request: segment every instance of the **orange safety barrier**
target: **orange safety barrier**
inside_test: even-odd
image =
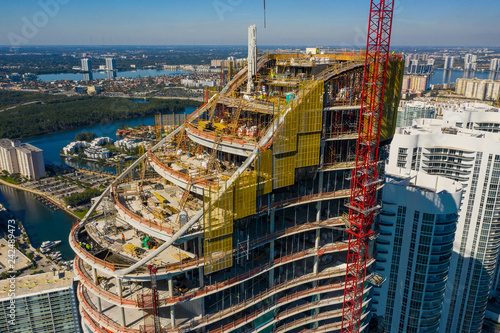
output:
[[[310,276],[305,276],[292,281],[294,282],[286,282],[276,286],[249,299],[232,307],[211,315],[208,315],[199,320],[195,320],[189,327],[195,327],[202,324],[209,324],[220,319],[224,316],[230,315],[241,309],[256,303],[278,292],[277,290],[289,288],[289,285],[295,285],[300,280],[311,280]],[[306,290],[300,291],[293,294],[288,294],[274,303],[272,307],[278,306],[295,300],[315,294],[341,289],[344,284],[344,283],[331,284],[324,286],[311,288]],[[215,330],[212,330],[213,333],[226,332],[255,319],[264,312],[269,311],[269,306],[266,306],[258,310],[226,325]],[[332,273],[327,274],[322,273],[316,274],[310,274],[317,278],[323,275],[328,275]]]
[[[233,278],[190,292],[182,296],[179,296],[166,298],[160,301],[160,305],[169,305],[184,301],[209,294],[213,292],[218,292],[219,290],[228,288],[237,284],[247,279],[254,277],[259,274],[261,274],[277,266],[299,259],[316,254],[316,249],[305,250],[301,252],[291,254],[283,257],[277,258],[270,262]],[[329,252],[342,251],[348,248],[348,244],[344,243],[339,244],[333,244],[327,245],[320,250],[324,253]],[[327,273],[331,275],[331,272]]]
[[[91,326],[93,330],[94,333],[106,333],[109,331],[103,331],[95,321],[89,316],[85,310],[82,311],[83,315],[83,316]]]
[[[126,305],[130,306],[139,307],[137,300],[122,298],[117,295],[103,289],[96,285],[92,278],[88,273],[83,266],[79,267],[84,263],[81,259],[77,257],[74,263],[75,270],[82,279],[83,283],[86,287],[90,289],[100,296],[101,298],[116,304],[122,305]]]
[[[107,326],[112,328],[114,333],[140,333],[140,331],[122,326],[117,323],[101,313],[91,304],[89,303],[88,299],[88,295],[86,291],[82,291],[82,287],[80,285],[78,292],[80,303],[83,307],[85,311],[87,310],[91,314],[92,318],[96,319],[99,323],[103,322],[102,326]]]
[[[120,202],[116,194],[113,195],[113,196],[115,200],[115,204],[120,211],[121,211],[134,220],[144,225],[162,232],[166,232],[167,234],[172,235],[176,232],[175,231],[172,227],[147,219],[144,218],[134,213],[129,210],[122,204]]]
[[[318,306],[325,301],[329,301],[337,299],[342,303],[344,297],[335,297],[331,298],[323,299],[321,301],[317,301],[304,304],[299,306],[299,305],[292,309],[288,309],[279,313],[279,314],[274,317],[275,321],[283,320],[287,317],[292,316]],[[310,316],[296,320],[283,326],[278,327],[275,332],[278,332],[297,325],[303,325],[309,321],[313,321],[312,322],[333,316],[338,314],[342,314],[342,309],[321,313],[317,315]],[[241,332],[245,333],[253,331],[253,329],[248,329]],[[300,324],[301,322],[305,322],[304,324]],[[270,322],[266,323],[269,324]]]
[[[331,198],[344,197],[350,197],[350,189],[346,189],[344,190],[334,191],[332,192],[322,193],[293,198],[281,201],[273,204],[269,206],[269,211],[277,208],[283,207],[287,205],[303,202],[311,201],[319,199]],[[261,206],[259,213],[262,213],[268,210],[268,205],[264,206]]]
[[[215,141],[217,137],[217,135],[202,131],[193,126],[189,124],[187,126],[195,135],[206,138],[210,140]],[[237,143],[242,145],[247,144],[254,144],[254,142],[248,142],[240,139],[228,137],[229,136],[221,136],[219,137],[223,140],[221,141],[226,141],[232,143]]]
[[[152,162],[161,168],[161,169],[175,177],[183,180],[187,183],[189,182],[190,178],[190,176],[178,171],[168,167],[158,160],[158,159],[155,155],[148,151],[148,155],[150,159],[151,157]],[[195,184],[208,188],[210,186],[213,188],[218,188],[218,183],[208,181],[203,179],[195,178]]]
[[[92,262],[110,270],[114,271],[116,266],[112,263],[107,262],[101,259],[99,259],[94,256],[81,247],[79,246],[79,242],[77,238],[76,237],[76,230],[79,225],[79,224],[78,220],[74,225],[71,231],[71,233],[72,237],[70,237],[70,241],[77,250],[76,252],[80,257],[84,257]]]

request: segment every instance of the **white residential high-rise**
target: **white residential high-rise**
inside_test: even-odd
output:
[[[0,139],[0,171],[5,170],[12,174],[20,173],[21,175],[34,180],[45,177],[45,168],[42,150],[28,143],[22,144],[18,141],[6,139]]]
[[[492,59],[490,63],[490,71],[494,72],[499,71],[500,71],[500,59],[496,58],[494,59]]]
[[[82,60],[81,58],[81,63],[82,71],[91,72],[92,70],[91,60],[87,58],[83,58]]]
[[[447,56],[445,57],[444,68],[445,70],[449,70],[454,68],[454,57],[452,56]]]
[[[25,143],[20,145],[19,147],[16,147],[20,174],[21,174],[31,179],[36,180],[45,176],[45,169],[42,150],[30,144]]]
[[[0,139],[0,171],[5,170],[12,174],[19,173],[19,168],[16,151],[15,147],[20,145],[20,141],[14,141],[7,139]]]
[[[473,71],[477,69],[477,55],[470,54],[466,54],[465,58],[464,59],[464,70],[467,71]]]
[[[114,71],[116,69],[115,60],[116,59],[111,58],[107,58],[105,59],[106,61],[106,70],[109,71]]]
[[[444,306],[439,332],[480,332],[491,287],[495,284],[495,272],[500,244],[498,240],[500,233],[500,176],[500,134],[474,130],[466,127],[474,126],[462,121],[462,128],[450,126],[445,120],[419,119],[414,122],[414,126],[396,129],[396,133],[391,145],[389,164],[389,168],[403,168],[446,177],[461,183],[464,187],[462,206],[460,211],[446,289]],[[411,292],[421,292],[419,289]],[[500,113],[497,114],[500,122]],[[464,117],[469,113],[463,113]]]
[[[390,333],[409,332],[438,332],[440,317],[443,307],[445,286],[447,281],[453,242],[457,225],[458,214],[462,193],[462,185],[458,182],[444,177],[429,175],[424,172],[395,168],[386,168],[386,183],[383,191],[379,225],[380,233],[377,239],[377,252],[376,273],[387,278],[386,282],[374,290],[373,311],[379,316],[384,316],[385,331]],[[390,158],[397,158],[393,154]]]
[[[458,78],[456,85],[456,93],[464,96],[468,98],[472,98],[480,100],[492,100],[497,101],[500,97],[500,81],[495,81],[474,79]]]

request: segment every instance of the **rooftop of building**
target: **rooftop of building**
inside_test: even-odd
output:
[[[31,266],[32,263],[30,259],[25,256],[22,252],[15,248],[15,256],[14,260],[10,255],[11,253],[11,249],[6,239],[2,238],[0,240],[0,273],[7,271],[12,268],[16,270],[23,270]],[[14,267],[11,267],[11,260],[15,261]]]
[[[28,143],[23,143],[19,146],[15,148],[25,153],[36,152],[43,152],[43,150]]]
[[[0,139],[0,147],[8,149],[14,147],[14,143],[15,141],[5,138],[1,138],[3,139]]]
[[[75,278],[74,273],[70,271],[58,272],[50,272],[15,278],[15,298],[21,298],[32,295],[48,293],[54,290],[68,288],[72,287],[74,278]],[[3,296],[0,300],[1,301],[9,300],[10,298],[6,296],[10,289],[10,280],[6,279],[0,281],[0,290]]]
[[[500,133],[493,133],[471,129],[455,126],[446,122],[444,119],[426,119],[422,118],[413,120],[413,124],[412,126],[396,128],[395,134],[404,135],[433,134],[441,134],[454,135],[461,138],[473,138],[494,140],[496,141],[500,140]]]
[[[421,172],[409,169],[386,166],[386,174],[389,178],[388,183],[401,185],[402,186],[409,186],[417,188],[423,191],[428,191],[436,193],[456,193],[463,190],[463,185],[455,180],[440,176],[434,175],[430,175],[424,172]]]

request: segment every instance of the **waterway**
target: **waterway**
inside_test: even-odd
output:
[[[9,209],[12,214],[21,221],[28,234],[33,247],[39,248],[44,241],[51,240],[62,240],[62,244],[54,250],[60,251],[64,260],[70,260],[74,259],[74,254],[68,242],[69,233],[76,219],[68,214],[61,210],[55,211],[43,203],[36,199],[35,194],[12,188],[6,185],[0,184],[0,203],[4,204],[5,208]]]
[[[190,72],[180,71],[173,71],[150,69],[140,69],[133,71],[122,71],[114,72],[113,77],[126,78],[152,77],[157,76],[162,76],[187,75],[191,74]],[[85,75],[89,76],[87,74],[69,73],[62,73],[58,74],[50,74],[38,75],[38,79],[44,82],[48,82],[60,80],[68,80],[77,81],[86,80]],[[103,72],[92,72],[92,79],[103,79],[110,78],[109,73]]]
[[[114,168],[104,167],[100,168],[96,163],[91,163],[73,164],[60,156],[60,150],[71,142],[75,140],[75,136],[80,133],[89,131],[94,133],[99,137],[109,137],[114,140],[117,140],[116,133],[120,124],[127,124],[130,126],[137,126],[141,124],[148,125],[154,125],[155,120],[153,115],[145,118],[138,118],[125,121],[118,121],[110,123],[106,123],[84,127],[79,129],[56,133],[30,139],[25,141],[43,150],[44,159],[46,164],[54,164],[58,165],[65,164],[78,167],[96,169],[102,171],[113,172]],[[197,108],[189,107],[185,109],[186,114],[192,113]]]
[[[61,240],[62,244],[56,249],[61,251],[62,257],[66,260],[70,260],[74,258],[74,254],[69,245],[68,241],[68,237],[73,224],[76,220],[74,217],[61,210],[55,211],[37,199],[33,194],[4,185],[0,183],[0,202],[13,213],[15,217],[21,220],[30,238],[31,242],[35,248],[39,247],[43,241],[52,240]],[[42,149],[46,164],[55,164],[60,165],[67,162],[59,156],[61,149],[75,139],[76,134],[88,131],[93,132],[99,136],[108,136],[115,140],[118,127],[123,121],[89,126],[75,130],[57,133],[27,140],[30,143]],[[131,126],[136,126],[142,123],[145,125],[154,125],[154,116],[144,118],[134,119],[125,122]],[[185,113],[191,113],[197,108],[186,108]],[[73,165],[80,167],[97,167],[92,165]]]
[[[456,83],[458,78],[477,78],[483,80],[487,79],[488,80],[500,80],[500,72],[492,72],[470,71],[466,72],[462,71],[456,71],[448,70],[436,69],[430,80],[430,84]]]

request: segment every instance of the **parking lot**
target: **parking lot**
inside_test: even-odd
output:
[[[31,182],[24,185],[26,188],[43,192],[59,201],[64,201],[64,198],[74,194],[83,192],[86,188],[90,187],[94,188],[105,187],[109,185],[113,178],[110,176],[97,173],[89,172],[75,171],[75,172],[42,179],[37,181]]]

